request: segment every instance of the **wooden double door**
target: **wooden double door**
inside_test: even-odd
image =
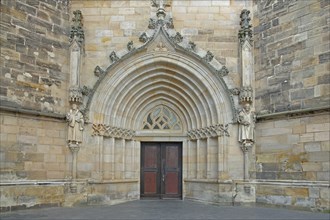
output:
[[[182,198],[182,143],[178,142],[142,142],[141,145],[141,198],[147,198],[145,197],[154,198]]]

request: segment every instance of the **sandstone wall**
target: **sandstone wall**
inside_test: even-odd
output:
[[[5,112],[1,112],[0,117],[1,134],[0,155],[1,161],[0,178],[2,182],[26,180],[46,180],[63,179],[70,174],[69,171],[69,163],[71,159],[71,155],[66,146],[66,123],[55,119],[16,114]]]
[[[268,204],[301,207],[301,208],[328,209],[330,202],[329,191],[330,153],[329,141],[330,127],[330,116],[328,112],[291,118],[262,121],[257,124],[256,131],[256,177],[260,182],[266,182],[257,186],[257,202]]]
[[[69,68],[69,55],[68,50],[69,42],[68,38],[69,30],[69,16],[68,12],[67,1],[43,0],[3,0],[1,3],[1,33],[0,37],[1,43],[1,66],[0,91],[1,105],[17,108],[34,109],[34,110],[61,113],[65,112],[67,104],[67,83]]]
[[[329,66],[330,55],[329,40],[329,12],[330,6],[329,1],[325,0],[295,1],[288,0],[278,1],[269,1],[264,0],[256,1],[254,8],[254,17],[253,22],[254,30],[255,52],[254,50],[256,86],[256,110],[263,112],[277,112],[326,106],[329,105],[330,96],[329,83],[330,83]]]
[[[256,194],[257,203],[272,205],[290,206],[313,209],[328,209],[330,200],[329,194],[325,192],[329,189],[329,160],[330,156],[329,147],[329,131],[330,127],[329,114],[329,103],[330,99],[329,80],[330,39],[329,34],[329,1],[318,0],[304,1],[286,1],[255,1],[253,22],[254,28],[255,52],[256,102],[256,110],[259,114],[259,120],[256,126],[256,144],[255,148],[256,164],[256,178],[260,184],[256,189]],[[325,112],[319,111],[312,111],[306,112],[307,109],[327,109]]]
[[[261,122],[257,124],[256,132],[257,136],[256,153],[257,173],[256,178],[261,179],[301,180],[320,181],[329,181],[329,161],[330,155],[329,140],[330,126],[329,113],[312,116],[308,116],[289,119],[273,120]]]

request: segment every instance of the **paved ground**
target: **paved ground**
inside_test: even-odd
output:
[[[203,220],[226,220],[233,219],[238,220],[242,219],[277,220],[281,219],[290,220],[313,220],[330,219],[330,214],[316,213],[301,211],[297,211],[282,209],[254,207],[256,208],[208,205],[201,203],[189,201],[169,200],[141,200],[110,206],[91,206],[67,208],[52,208],[34,209],[9,212],[0,214],[0,219],[3,220],[11,219],[20,220],[45,220],[65,220],[69,219],[84,220],[103,220],[107,219],[112,220],[151,220],[155,219],[168,220],[180,219],[185,220],[194,220],[198,219]]]

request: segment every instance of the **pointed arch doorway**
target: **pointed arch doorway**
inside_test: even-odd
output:
[[[157,29],[152,29],[142,45],[121,54],[121,58],[111,57],[112,63],[105,71],[95,68],[101,75],[94,87],[87,103],[88,117],[92,125],[93,137],[86,137],[97,156],[97,162],[94,174],[102,184],[119,185],[110,190],[115,196],[128,199],[144,197],[165,198],[190,198],[216,202],[222,198],[216,196],[220,189],[217,184],[221,181],[230,178],[229,153],[235,153],[236,130],[232,126],[234,119],[235,111],[232,97],[227,84],[232,85],[231,79],[223,72],[226,68],[206,52],[198,49],[191,50],[176,32],[160,25]],[[171,154],[175,155],[171,160],[166,162]],[[207,195],[204,190],[209,190]]]
[[[168,198],[182,198],[182,142],[141,142],[141,157],[140,198],[157,198],[161,199]]]

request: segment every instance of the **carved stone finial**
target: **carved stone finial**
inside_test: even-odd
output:
[[[129,41],[127,45],[127,46],[128,51],[131,51],[135,49],[134,44],[133,46],[133,41]]]
[[[241,43],[242,43],[247,40],[250,44],[252,40],[252,25],[250,25],[250,22],[251,18],[249,17],[250,11],[246,9],[243,9],[240,16],[241,20],[240,25],[241,25],[241,29],[239,30],[238,37]]]
[[[82,20],[83,17],[81,11],[79,10],[77,10],[73,12],[74,16],[74,18],[72,18],[73,23],[71,27],[70,34],[70,42],[74,41],[73,40],[73,39],[77,39],[78,42],[81,43],[84,41],[84,32],[82,28],[83,25]]]
[[[119,58],[116,53],[115,51],[112,51],[110,55],[109,56],[110,59],[112,63],[113,63],[119,60]]]
[[[164,1],[160,0],[159,7],[157,10],[156,14],[158,18],[158,20],[164,20],[164,19],[166,15],[163,2]]]
[[[214,56],[210,51],[207,51],[206,55],[202,58],[207,62],[211,62]]]
[[[95,77],[96,76],[98,77],[104,74],[104,71],[101,67],[97,66],[96,66],[94,70]]]
[[[149,39],[149,38],[145,32],[144,33],[143,32],[139,38],[139,41],[143,43],[146,43]]]
[[[219,70],[217,70],[218,74],[222,77],[227,76],[229,72],[227,68],[225,67],[227,66],[221,66],[223,67]]]

